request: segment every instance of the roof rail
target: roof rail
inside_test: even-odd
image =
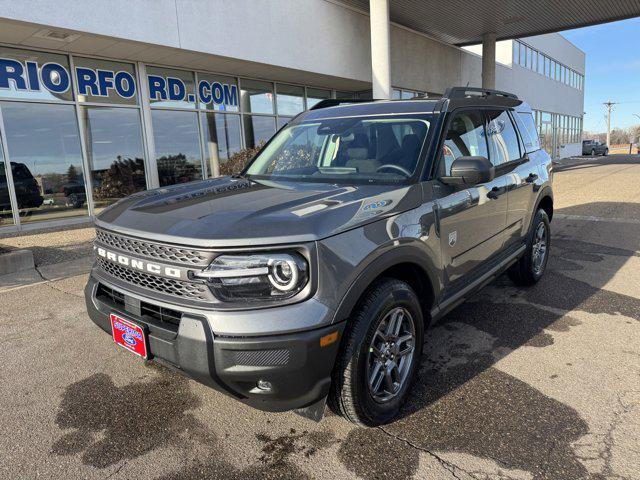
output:
[[[363,103],[367,103],[381,101],[377,99],[324,99],[312,106],[309,110],[315,110],[325,108],[332,107],[344,104]]]
[[[518,99],[517,95],[503,91],[474,87],[451,87],[446,89],[442,99],[447,98],[451,99],[456,98],[464,98],[472,96],[480,96],[484,97],[491,96],[499,96],[514,99]]]

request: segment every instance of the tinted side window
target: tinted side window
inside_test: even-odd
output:
[[[526,152],[532,152],[540,149],[539,137],[533,117],[530,113],[516,113],[514,116],[522,138]]]
[[[486,111],[489,118],[488,135],[490,151],[490,160],[495,165],[499,165],[511,161],[519,159],[521,157],[518,137],[510,117],[506,111],[492,111]]]
[[[24,164],[20,163],[13,163],[13,161],[11,165],[12,169],[12,173],[14,180],[21,180],[30,179],[34,177],[29,170]]]
[[[484,120],[482,112],[466,112],[456,113],[449,126],[444,140],[443,151],[443,161],[441,161],[439,174],[442,176],[448,176],[451,172],[451,165],[455,159],[464,156],[479,156],[488,157]]]

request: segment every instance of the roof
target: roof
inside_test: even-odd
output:
[[[333,118],[355,117],[379,115],[420,114],[427,114],[445,112],[462,107],[493,107],[514,108],[519,111],[530,111],[530,107],[515,95],[507,92],[473,87],[451,87],[446,90],[442,98],[438,99],[416,98],[404,100],[370,100],[330,99],[324,100],[313,106],[310,110],[299,115],[296,120],[315,120]]]
[[[625,19],[640,16],[640,0],[583,0],[579,1],[557,0],[478,0],[473,2],[466,0],[389,0],[391,21],[425,34],[431,37],[450,44],[465,45],[480,43],[484,33],[495,33],[498,40],[526,37]],[[369,0],[340,0],[342,3],[360,10],[369,12]]]
[[[307,120],[359,116],[409,114],[433,113],[440,100],[416,99],[414,100],[376,100],[361,102],[351,103],[347,100],[340,104],[326,107],[314,108],[296,118]]]

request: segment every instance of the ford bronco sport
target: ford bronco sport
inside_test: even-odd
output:
[[[381,424],[392,420],[407,398],[418,367],[426,328],[505,270],[517,284],[532,285],[542,277],[548,260],[553,209],[551,160],[540,146],[530,107],[512,94],[484,89],[452,88],[439,100],[355,101],[325,100],[295,118],[271,139],[240,174],[143,192],[124,199],[107,209],[96,219],[95,264],[86,287],[86,303],[91,319],[123,347],[145,358],[154,358],[203,383],[258,409],[269,411],[293,410],[319,420],[328,399],[330,407],[350,420],[363,425]]]

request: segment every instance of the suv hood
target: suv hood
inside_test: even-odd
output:
[[[97,226],[129,235],[177,244],[205,247],[230,247],[268,245],[314,241],[418,206],[422,198],[419,186],[368,185],[358,186],[248,180],[243,178],[222,177],[210,180],[152,190],[135,194],[120,201],[103,211],[96,220]]]

